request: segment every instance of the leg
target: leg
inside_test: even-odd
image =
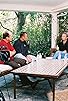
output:
[[[9,101],[12,100],[10,98],[10,94],[9,93],[7,84],[5,76],[3,76],[4,78],[7,91],[9,99]],[[3,98],[4,101],[6,101],[4,99],[4,95]],[[2,95],[3,95],[3,94],[2,93]]]
[[[23,86],[30,85],[31,83],[32,82],[28,79],[26,75],[19,75],[22,85]]]
[[[59,53],[59,51],[56,51],[53,57],[53,59],[58,59]]]
[[[5,101],[5,99],[1,90],[0,91],[0,101]]]
[[[16,84],[15,73],[14,76],[14,99],[16,99]]]
[[[53,101],[55,101],[55,80],[53,78]]]
[[[18,58],[14,58],[14,62],[16,62],[16,63],[21,65],[19,66],[24,66],[26,64],[26,60],[24,59]]]

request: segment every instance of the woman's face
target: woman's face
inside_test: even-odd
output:
[[[63,41],[67,40],[67,35],[66,34],[62,34],[61,40],[62,39]]]

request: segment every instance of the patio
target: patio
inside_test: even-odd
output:
[[[0,10],[8,10],[13,11],[11,10],[16,11],[16,10],[19,11],[33,11],[38,12],[36,11],[41,12],[49,12],[52,16],[52,28],[51,26],[52,30],[51,43],[51,48],[55,48],[56,46],[56,41],[58,30],[59,29],[57,16],[59,12],[60,13],[62,11],[64,11],[68,9],[68,0],[52,0],[50,1],[46,0],[40,1],[42,0],[36,0],[38,1],[35,0],[31,1],[33,0],[26,1],[28,0],[23,1],[25,0],[0,0]],[[19,82],[19,78],[17,75],[17,84],[19,87],[17,89],[17,99],[14,99],[13,96],[13,75],[11,74],[9,74],[5,76],[6,78],[8,90],[9,90],[10,100],[9,99],[7,89],[6,91],[5,81],[3,77],[0,77],[0,88],[2,91],[5,97],[6,101],[52,101],[52,94],[50,86],[47,80],[41,82],[36,86],[35,90],[32,90],[30,86],[28,86],[22,87],[22,85],[20,81]],[[56,97],[55,101],[68,101],[68,79],[66,75],[62,76],[61,79],[60,77],[56,83]]]
[[[17,75],[17,87],[18,85],[17,90],[17,99],[14,99],[13,96],[13,75],[11,74],[9,74],[5,76],[6,78],[8,89],[10,97],[10,101],[52,101],[52,92],[49,84],[47,80],[41,82],[36,86],[35,90],[31,90],[33,89],[29,86],[22,86],[20,80],[19,82],[19,78]],[[59,79],[58,80],[56,83],[56,96],[55,101],[68,101],[68,79],[65,75],[63,76]],[[0,80],[0,88],[2,91],[5,97],[6,101],[9,101],[8,93],[6,89],[5,82],[3,77],[1,77]]]

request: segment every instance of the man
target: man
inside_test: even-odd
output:
[[[10,57],[12,57],[16,52],[14,48],[11,44],[10,42],[12,41],[12,34],[13,33],[9,32],[10,33],[7,32],[3,33],[3,38],[0,42],[0,46],[5,46],[10,53]]]
[[[13,45],[16,51],[16,56],[14,57],[17,57],[24,58],[28,63],[32,61],[31,57],[28,55],[29,45],[28,43],[27,45],[28,36],[26,32],[22,32],[20,35],[20,38],[19,39],[15,41],[14,45]]]
[[[16,52],[14,48],[11,43],[12,39],[12,33],[10,32],[7,32],[3,33],[3,38],[0,42],[0,47],[4,47],[5,49],[5,51],[9,51],[10,55],[10,61],[7,61],[6,64],[8,64],[12,66],[14,68],[21,67],[19,66],[24,65],[25,61],[25,60],[20,59],[14,60],[14,56]],[[4,49],[3,48],[3,50],[4,50]],[[1,51],[2,51],[2,50],[1,49]],[[21,61],[22,61],[22,62],[21,63]]]
[[[54,54],[53,59],[61,59],[68,58],[68,36],[66,32],[64,32],[63,34],[62,32],[61,40],[58,44],[58,46],[59,50]]]
[[[21,32],[20,37],[19,39],[14,42],[14,45],[13,45],[16,51],[15,59],[16,58],[24,58],[26,61],[27,62],[29,63],[32,62],[32,59],[30,55],[28,55],[29,45],[27,44],[28,36],[26,32]],[[34,88],[36,84],[37,84],[40,79],[41,78],[37,78],[26,76],[21,76],[20,78],[22,81],[22,83],[29,84],[27,83],[31,84],[32,88]]]

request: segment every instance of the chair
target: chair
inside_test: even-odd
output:
[[[50,56],[53,56],[56,51],[56,48],[51,48],[50,51]]]

